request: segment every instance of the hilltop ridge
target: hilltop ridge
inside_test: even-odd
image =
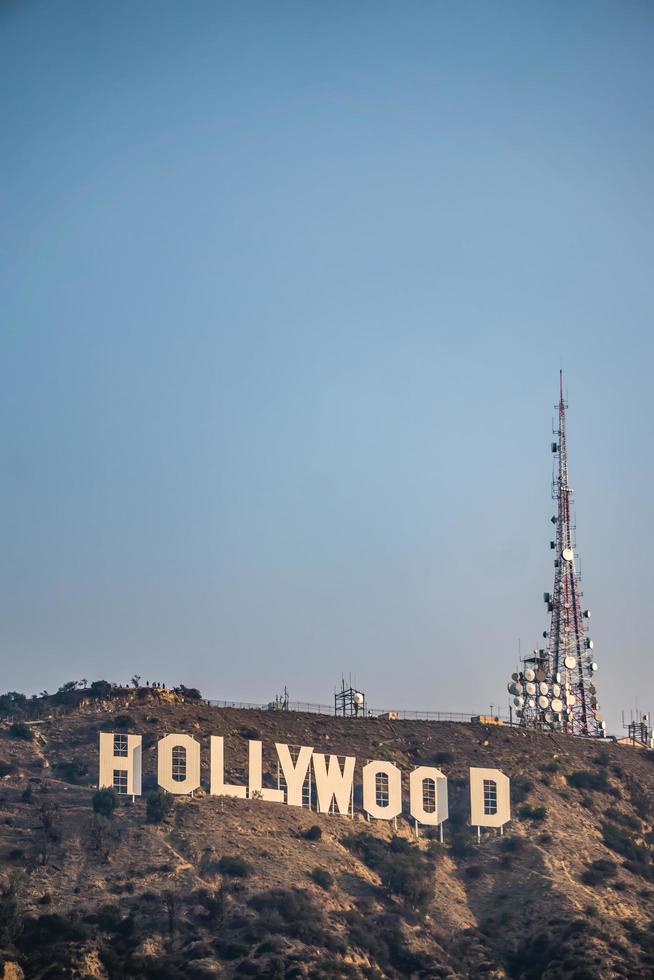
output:
[[[97,698],[76,697],[62,706],[43,699],[29,721],[9,720],[0,731],[0,955],[6,977],[197,977],[525,977],[650,977],[654,969],[651,904],[654,893],[653,837],[654,761],[649,753],[607,743],[474,724],[337,718],[290,712],[214,708],[187,689],[137,696],[125,688]],[[441,845],[437,832],[423,828],[418,840],[407,812],[392,825],[355,811],[354,819],[261,801],[207,796],[208,751],[202,754],[202,788],[192,797],[172,797],[156,792],[156,741],[170,732],[225,736],[226,777],[235,784],[246,781],[247,739],[313,746],[317,752],[357,755],[358,764],[372,758],[393,761],[405,772],[418,765],[438,765],[449,778],[450,815]],[[143,797],[120,802],[112,813],[95,812],[99,731],[130,731],[143,735]],[[498,767],[511,778],[513,814],[504,836],[485,830],[479,845],[468,822],[468,767]],[[273,785],[272,755],[264,748],[264,779]]]

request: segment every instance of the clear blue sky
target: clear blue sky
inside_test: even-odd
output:
[[[1,527],[0,595],[1,689],[41,690],[78,677],[124,680],[132,675],[200,686],[206,696],[268,701],[287,682],[293,699],[328,701],[342,671],[352,671],[374,705],[473,711],[507,700],[505,685],[521,644],[534,646],[546,624],[542,593],[552,587],[549,432],[562,362],[570,401],[569,437],[585,603],[592,608],[600,700],[614,730],[622,707],[654,707],[652,380],[654,285],[654,9],[650,3],[307,3],[25,2],[0,6]]]

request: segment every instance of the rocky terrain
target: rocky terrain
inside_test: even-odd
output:
[[[292,978],[475,977],[552,978],[653,977],[654,935],[652,931],[654,759],[649,753],[618,745],[469,724],[331,718],[298,713],[213,708],[188,692],[113,690],[6,706],[0,733],[0,962],[5,978],[104,977],[180,978],[247,977]],[[273,765],[274,741],[314,746],[317,752],[357,755],[356,783],[367,759],[390,759],[407,772],[419,764],[438,765],[449,778],[450,812],[443,841],[424,829],[417,840],[407,811],[394,825],[365,819],[358,796],[354,819],[266,802],[207,796],[208,735],[225,735],[228,780],[245,783],[247,738],[264,742],[264,764]],[[120,801],[114,810],[97,797],[99,731],[130,731],[144,735],[143,797]],[[192,797],[172,797],[156,791],[156,740],[169,732],[186,732],[202,740],[203,787]],[[512,820],[504,836],[486,830],[479,844],[469,823],[468,767],[497,766],[512,778]]]

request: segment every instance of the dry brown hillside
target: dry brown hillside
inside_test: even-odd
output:
[[[652,826],[654,761],[649,754],[620,746],[466,724],[330,718],[297,713],[226,709],[124,693],[105,701],[87,702],[58,717],[44,704],[38,721],[4,725],[0,733],[0,955],[5,977],[271,977],[511,977],[540,978],[650,977],[654,975]],[[438,764],[449,777],[450,811],[443,844],[425,832],[417,842],[408,818],[399,819],[397,829],[382,822],[367,822],[359,807],[354,820],[271,803],[209,797],[177,798],[161,822],[148,822],[146,798],[154,783],[156,739],[169,732],[225,735],[229,779],[244,781],[246,738],[261,738],[270,764],[275,741],[314,746],[319,751],[393,760],[406,772],[418,764]],[[135,731],[144,735],[144,796],[135,803],[121,803],[110,818],[93,813],[100,731]],[[512,778],[513,819],[504,837],[486,831],[480,845],[468,823],[468,766],[498,766]],[[203,741],[203,767],[209,760]]]

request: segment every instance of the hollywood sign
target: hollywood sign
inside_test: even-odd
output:
[[[275,743],[278,768],[278,789],[263,786],[263,746],[260,740],[248,740],[248,785],[225,783],[225,752],[223,736],[209,736],[210,772],[209,795],[256,799],[293,806],[303,806],[303,788],[314,784],[318,812],[352,815],[354,807],[355,756],[322,755],[309,746],[290,746],[284,743]],[[121,794],[140,796],[142,791],[142,736],[129,734],[101,733],[99,751],[99,787],[116,789]],[[159,740],[157,746],[157,776],[159,786],[171,794],[180,795],[191,794],[201,786],[201,746],[198,740],[186,734],[169,734]],[[394,820],[403,812],[403,773],[393,762],[373,759],[361,767],[361,806],[369,819]],[[500,828],[510,820],[510,779],[496,768],[469,768],[470,820],[472,826]],[[439,768],[419,765],[408,774],[408,793],[409,813],[417,825],[440,826],[448,819],[448,779]]]

